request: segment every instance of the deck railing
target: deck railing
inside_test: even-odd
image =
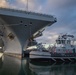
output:
[[[42,13],[38,13],[30,11],[28,11],[20,9],[13,8],[7,7],[0,7],[1,10],[5,10],[14,11],[20,12],[28,14],[30,14],[34,15],[32,14],[36,15],[43,16],[51,18],[55,18],[55,16]]]

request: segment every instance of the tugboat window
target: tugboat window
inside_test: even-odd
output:
[[[61,40],[56,40],[57,44],[61,44]]]
[[[70,44],[70,40],[67,40],[67,44]]]
[[[62,40],[62,44],[65,44],[65,40]]]

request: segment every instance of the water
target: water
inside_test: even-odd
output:
[[[49,63],[45,62],[40,63],[38,62],[30,62],[29,59],[25,59],[21,60],[17,58],[8,56],[6,55],[4,55],[4,59],[1,59],[0,57],[0,75],[76,75],[76,63],[70,63],[72,62],[68,63],[64,64],[66,63],[52,63],[52,65],[49,61]]]

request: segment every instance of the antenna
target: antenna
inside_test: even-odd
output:
[[[27,1],[27,12],[28,10],[28,0]]]

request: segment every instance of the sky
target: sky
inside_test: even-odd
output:
[[[76,38],[76,0],[28,0],[28,10],[27,7],[27,0],[0,0],[0,6],[3,7],[10,7],[12,8],[26,10],[40,13],[44,13],[46,14],[53,15],[57,18],[57,22],[55,23],[51,26],[46,27],[44,33],[43,31],[43,36],[40,37],[36,39],[39,43],[40,42],[50,44],[55,43],[55,41],[59,34],[64,34],[68,33],[66,34],[71,34],[75,36]]]

